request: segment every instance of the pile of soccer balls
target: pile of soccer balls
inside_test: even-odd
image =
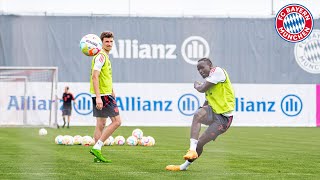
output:
[[[93,138],[89,136],[83,136],[83,137],[79,135],[73,136],[75,137],[68,135],[58,135],[55,139],[55,143],[59,145],[82,145],[87,146],[94,145],[95,143]]]
[[[114,144],[117,145],[123,145],[126,143],[127,145],[134,146],[138,145],[143,146],[154,146],[155,144],[155,139],[151,136],[143,136],[143,131],[140,129],[135,129],[132,131],[132,135],[130,136],[125,140],[126,139],[122,136],[116,136],[114,139],[111,135],[105,142],[104,145],[109,145],[109,146]]]
[[[149,136],[143,136],[143,131],[140,129],[137,129],[133,130],[131,137],[130,135],[126,140],[122,135],[116,136],[114,139],[111,135],[104,143],[105,146],[119,145],[121,146],[126,144],[132,146],[140,145],[141,146],[154,146],[155,144],[155,140],[153,137]],[[76,145],[91,146],[95,144],[95,142],[93,138],[87,135],[82,137],[83,136],[78,135],[74,136],[75,137],[68,135],[58,135],[55,139],[55,144],[62,145]]]

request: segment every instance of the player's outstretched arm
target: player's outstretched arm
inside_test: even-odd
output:
[[[203,83],[196,81],[194,83],[194,87],[198,92],[203,93],[207,91],[210,87],[214,85],[214,84],[207,81],[206,81]]]

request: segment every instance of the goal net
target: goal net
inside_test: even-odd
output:
[[[55,127],[57,122],[57,113],[58,103],[56,99],[58,76],[58,67],[4,67],[0,66],[0,126],[34,126]]]

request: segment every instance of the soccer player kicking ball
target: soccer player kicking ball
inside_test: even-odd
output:
[[[114,37],[112,32],[102,32],[100,37],[102,42],[102,49],[97,55],[93,57],[91,69],[90,90],[94,107],[93,108],[93,116],[96,117],[96,126],[94,134],[94,138],[96,143],[90,151],[95,157],[93,162],[112,162],[103,156],[102,157],[101,149],[106,139],[121,125],[121,121],[118,109],[116,102],[112,84],[112,69],[111,64],[109,58],[109,53],[112,48],[113,44],[113,39]],[[106,120],[109,116],[112,122],[112,123],[105,128]]]
[[[168,165],[165,170],[174,171],[180,171],[187,170],[188,166],[194,161],[202,154],[204,145],[211,141],[216,139],[219,135],[227,131],[231,124],[233,117],[233,112],[235,104],[235,98],[233,89],[228,75],[226,71],[219,67],[214,67],[211,61],[207,58],[203,58],[198,61],[197,68],[200,74],[206,81],[202,83],[196,81],[194,84],[194,88],[201,93],[205,93],[206,99],[203,107],[199,108],[194,115],[191,130],[190,148],[187,153],[187,154],[182,157],[187,161],[180,165]],[[209,126],[204,133],[199,137],[201,127],[201,123]]]

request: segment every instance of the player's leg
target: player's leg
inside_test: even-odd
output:
[[[96,118],[96,125],[94,133],[94,138],[95,142],[97,142],[101,136],[104,128],[105,128],[107,118],[97,117]]]
[[[92,98],[93,106],[93,116],[96,117],[96,126],[94,134],[95,141],[95,145],[93,147],[90,151],[91,155],[92,154],[102,162],[112,162],[103,157],[101,151],[101,147],[103,146],[103,142],[99,141],[99,137],[100,138],[106,122],[106,119],[108,116],[107,112],[105,108],[102,108],[102,110],[98,110],[96,107],[96,98],[94,97]],[[105,106],[105,103],[103,99],[103,106]]]
[[[200,118],[201,123],[204,124],[209,125],[209,126],[206,131],[202,134],[196,144],[197,145],[192,145],[192,140],[190,146],[196,146],[196,152],[198,156],[198,157],[202,154],[204,145],[211,141],[216,139],[219,135],[223,133],[230,127],[233,117],[225,117],[225,116],[213,113],[211,108],[212,107],[208,106],[205,109],[207,114],[206,115],[204,119]],[[189,159],[185,161],[186,162],[180,165],[170,165],[166,167],[166,170],[175,171],[187,170],[187,167],[197,158],[192,158],[194,159]],[[198,131],[193,131],[196,132]]]
[[[111,121],[112,121],[110,125],[109,125],[104,129],[100,138],[98,139],[104,142],[105,140],[109,138],[110,134],[111,136],[112,134],[121,124],[121,120],[120,115],[118,115],[114,117],[110,117]]]
[[[105,106],[104,107],[107,113],[111,120],[111,124],[106,127],[103,131],[100,138],[98,139],[104,142],[121,124],[121,120],[116,102],[113,96],[109,95],[103,97],[103,101],[105,102]]]
[[[184,157],[185,160],[192,159],[196,159],[198,156],[196,150],[199,137],[199,135],[201,128],[201,124],[206,124],[208,125],[212,123],[213,121],[210,119],[209,121],[209,115],[208,110],[209,112],[209,106],[205,106],[203,107],[198,109],[194,115],[191,127],[190,138],[190,147],[187,153]]]
[[[103,142],[118,128],[121,124],[121,120],[119,114],[118,116],[112,117],[110,117],[111,121],[112,121],[110,125],[109,125],[104,129],[100,135],[100,137],[98,133],[94,136],[97,137],[99,136],[99,138],[94,146],[91,151],[99,150],[101,154],[101,149],[103,145]],[[106,160],[108,159],[102,160],[99,158],[97,158],[104,162],[111,162],[111,160]],[[94,162],[100,162],[96,159],[94,159]],[[98,128],[100,132],[101,129],[102,128]]]
[[[98,140],[94,146],[91,151],[91,153],[95,154],[92,151],[100,151],[100,155],[101,153],[101,147],[103,146],[103,142],[121,125],[121,120],[119,115],[118,108],[116,104],[116,102],[112,96],[103,96],[102,99],[104,106],[104,108],[99,112],[101,117],[109,116],[111,120],[112,121],[110,125],[103,130],[101,135]],[[108,160],[105,161],[101,159],[97,156],[99,159],[105,162]]]
[[[66,115],[64,115],[63,118],[64,123],[62,127],[64,128],[66,124]]]
[[[62,110],[62,114],[63,122],[64,122],[62,127],[64,128],[66,123],[66,119],[67,111],[65,108]]]
[[[173,169],[178,169],[179,166],[179,170],[187,170],[187,169],[192,163],[194,161],[202,154],[204,145],[213,140],[215,140],[218,135],[218,133],[212,133],[208,132],[208,129],[214,129],[216,125],[213,125],[217,123],[213,123],[213,124],[209,126],[205,132],[201,135],[198,141],[196,149],[197,155],[198,155],[197,158],[192,159],[188,159],[182,164],[177,167],[170,167]],[[211,126],[213,127],[210,127]]]
[[[106,119],[108,118],[102,117],[96,117],[96,127],[94,132],[94,136],[95,144],[91,150],[90,149],[90,153],[94,155],[95,156],[94,161],[95,162],[111,162],[111,161],[106,159],[106,158],[102,156],[101,150],[104,141],[99,140],[101,136],[106,123]]]
[[[72,108],[71,106],[68,110],[67,115],[68,120],[67,127],[68,129],[69,127],[70,121],[72,109],[70,108]]]
[[[67,126],[67,128],[69,128],[70,120],[70,116],[67,116],[68,121]]]
[[[116,102],[113,96],[109,95],[108,96],[104,96],[103,101],[105,101],[106,105],[105,107],[109,117],[110,117],[111,121],[111,124],[106,127],[102,133],[101,136],[98,141],[100,141],[99,140],[104,142],[121,124],[121,120]]]
[[[233,117],[225,117],[225,116],[213,113],[213,119],[215,119],[215,120],[206,130],[200,137],[198,141],[196,150],[198,155],[198,157],[200,157],[203,151],[204,146],[208,143],[208,142],[213,141],[220,135],[227,131],[230,126],[232,122]],[[180,169],[182,170],[186,170],[191,163],[197,159],[189,159],[191,160],[186,160],[186,162],[180,165]]]
[[[191,127],[190,136],[190,147],[187,153],[184,157],[184,159],[195,159],[199,156],[198,155],[196,151],[197,147],[199,134],[201,129],[201,124],[208,124],[214,122],[212,121],[208,121],[209,116],[208,111],[209,111],[208,106],[204,106],[204,107],[199,108],[194,115]],[[177,171],[186,170],[187,165],[191,164],[191,162],[188,162],[188,160],[183,164],[181,165],[168,165],[166,168],[166,170],[173,171]]]

